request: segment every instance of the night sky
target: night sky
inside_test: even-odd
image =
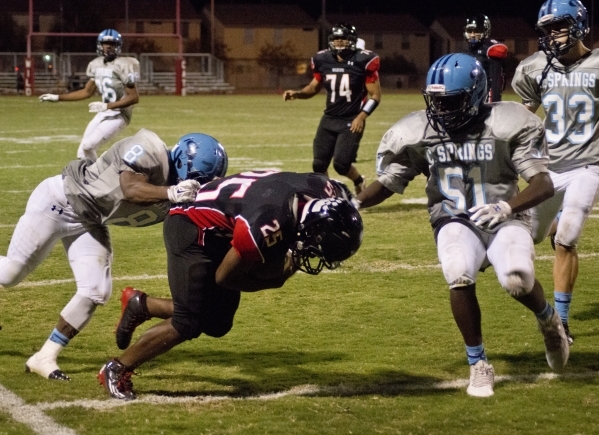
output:
[[[285,4],[294,3],[299,5],[308,13],[316,19],[321,14],[323,1],[325,2],[327,13],[410,13],[426,25],[430,24],[436,16],[449,15],[463,16],[478,12],[484,13],[490,16],[521,16],[532,24],[536,22],[538,11],[544,1],[532,0],[492,0],[484,1],[478,0],[295,0],[215,0],[216,4],[253,3],[274,4],[281,3]],[[210,0],[190,0],[197,5],[210,5]],[[583,1],[591,16],[591,0]]]

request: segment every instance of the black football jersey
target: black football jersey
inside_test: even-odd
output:
[[[336,197],[336,190],[324,174],[263,171],[242,173],[215,180],[202,186],[196,197],[195,202],[176,206],[171,209],[170,214],[185,214],[199,227],[199,240],[202,245],[206,235],[210,235],[211,242],[220,238],[225,243],[234,247],[242,258],[251,262],[280,262],[285,256],[295,238],[299,212],[307,201],[317,198]]]
[[[366,83],[377,82],[380,63],[378,55],[368,50],[358,50],[350,57],[340,62],[331,50],[324,50],[319,52],[312,58],[311,62],[314,78],[323,84],[327,92],[325,115],[336,117],[355,117],[360,111],[367,97]]]
[[[502,92],[505,87],[505,59],[507,56],[507,47],[503,44],[493,39],[485,39],[478,47],[467,52],[475,57],[482,65],[487,75],[488,95],[489,95],[488,102],[494,102],[501,101],[502,97]]]

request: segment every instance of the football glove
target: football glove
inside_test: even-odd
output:
[[[88,105],[89,109],[89,112],[93,113],[97,112],[101,112],[107,110],[107,103],[99,102],[93,102]]]
[[[195,180],[185,180],[175,185],[169,187],[167,191],[169,200],[172,203],[180,203],[191,202],[195,200],[197,192],[200,188],[200,183]]]
[[[58,102],[59,100],[59,96],[55,94],[41,94],[43,95],[39,96],[39,101],[42,102],[46,101],[51,102]]]
[[[488,223],[488,228],[491,228],[501,222],[506,220],[512,212],[512,210],[508,203],[504,201],[499,201],[498,203],[492,204],[487,204],[474,207],[468,210],[472,214],[469,219],[474,222],[477,227],[481,227]]]

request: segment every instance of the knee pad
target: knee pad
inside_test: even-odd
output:
[[[21,282],[29,273],[29,268],[25,264],[11,259],[7,257],[0,257],[0,285],[6,288],[15,286]]]
[[[531,292],[534,285],[534,279],[528,279],[524,277],[522,273],[518,272],[514,272],[507,275],[505,282],[501,284],[511,297],[518,298],[523,297]]]
[[[87,325],[96,309],[97,305],[92,299],[80,294],[76,294],[63,309],[60,314],[65,321],[71,326],[77,330],[80,331]]]
[[[318,173],[326,173],[328,169],[329,163],[321,160],[316,160],[316,158],[313,162],[313,172]]]
[[[333,166],[335,170],[339,175],[343,175],[344,176],[350,171],[351,167],[351,163],[349,164],[339,163],[335,161],[334,160],[333,165]]]
[[[575,249],[581,233],[583,225],[590,211],[587,207],[569,205],[564,207],[557,228],[554,240],[556,244],[561,246],[568,250]]]

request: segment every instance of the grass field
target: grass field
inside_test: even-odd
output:
[[[498,377],[493,398],[477,400],[466,395],[468,371],[463,345],[449,308],[448,291],[441,273],[424,202],[424,179],[417,179],[402,196],[396,195],[379,206],[363,211],[365,238],[360,251],[339,269],[314,277],[299,273],[281,289],[243,295],[233,330],[220,340],[201,336],[142,366],[133,381],[140,400],[129,404],[110,399],[97,383],[96,374],[106,360],[119,354],[112,332],[119,315],[120,289],[131,284],[155,296],[168,296],[161,225],[142,229],[112,228],[114,292],[107,306],[99,308],[91,322],[60,355],[59,366],[74,379],[69,383],[50,381],[24,372],[24,362],[46,341],[64,305],[74,293],[74,283],[62,246],[57,245],[49,258],[18,287],[0,290],[0,434],[407,434],[599,434],[599,278],[597,270],[599,251],[599,214],[595,209],[580,243],[580,273],[569,322],[575,339],[567,370],[561,376],[551,374],[545,360],[543,343],[533,315],[505,294],[491,269],[479,276],[478,285],[487,353]],[[280,95],[177,97],[143,96],[123,137],[145,126],[171,145],[183,134],[197,130],[217,137],[229,151],[229,174],[245,170],[274,168],[304,172],[311,170],[311,143],[324,106],[324,94],[307,101],[283,102]],[[58,174],[67,162],[74,158],[81,134],[91,117],[86,102],[40,104],[36,98],[0,97],[0,253],[5,253],[14,227],[33,188],[46,177]],[[368,121],[357,165],[371,182],[374,178],[374,156],[381,136],[399,117],[425,106],[418,94],[384,94],[382,103]],[[552,301],[552,251],[547,241],[537,247],[537,275]],[[150,320],[133,338],[152,324]]]

